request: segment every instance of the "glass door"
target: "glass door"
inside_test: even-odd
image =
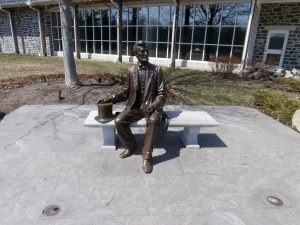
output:
[[[270,30],[267,37],[267,42],[266,46],[263,60],[266,64],[271,65],[278,66],[276,67],[281,67],[283,62],[285,50],[287,42],[288,36],[288,31],[280,31]]]

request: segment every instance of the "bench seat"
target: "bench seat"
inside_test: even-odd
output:
[[[184,129],[181,138],[187,149],[201,149],[197,139],[201,127],[211,127],[218,126],[217,121],[212,118],[207,112],[203,111],[164,111],[170,119],[169,127],[183,127]],[[91,111],[88,116],[84,123],[85,126],[94,127],[99,127],[102,129],[103,141],[101,148],[103,150],[115,150],[116,148],[115,127],[114,120],[107,123],[103,123],[97,122],[94,118],[98,115],[98,111]],[[146,127],[146,122],[145,118],[131,124],[131,127]]]

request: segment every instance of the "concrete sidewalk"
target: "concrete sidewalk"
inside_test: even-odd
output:
[[[169,106],[165,109],[198,110],[205,110],[219,122],[219,127],[201,129],[199,141],[203,148],[197,151],[185,150],[179,138],[180,129],[170,130],[166,138],[154,151],[154,171],[148,176],[141,171],[142,161],[140,152],[125,160],[118,157],[122,149],[115,151],[99,151],[100,133],[98,128],[83,127],[83,123],[90,110],[96,110],[96,106],[73,106],[58,105],[54,106],[24,106],[6,116],[0,123],[0,225],[245,225],[300,225],[300,134],[255,110],[243,107],[179,107]],[[50,205],[56,205],[62,209],[57,216],[42,215],[43,209]],[[139,146],[142,145],[143,129],[136,129]],[[118,105],[117,110],[123,108]]]

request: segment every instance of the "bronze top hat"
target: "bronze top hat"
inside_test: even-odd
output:
[[[99,103],[97,104],[98,108],[98,114],[95,118],[96,121],[103,123],[108,122],[114,119],[113,117],[112,110],[113,103],[109,102],[110,103]]]

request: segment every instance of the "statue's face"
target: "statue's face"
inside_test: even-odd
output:
[[[149,59],[148,56],[149,51],[147,47],[141,46],[139,46],[137,52],[136,51],[136,56],[139,62],[139,63],[143,64],[147,63]]]

